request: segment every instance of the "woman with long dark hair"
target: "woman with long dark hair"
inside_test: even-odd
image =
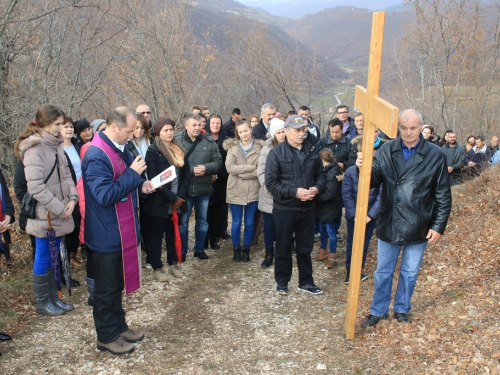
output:
[[[38,109],[35,119],[27,125],[26,129],[17,139],[14,150],[16,156],[23,161],[28,191],[37,200],[36,211],[36,218],[27,220],[26,231],[36,237],[36,249],[33,272],[33,282],[37,304],[37,313],[48,315],[61,315],[74,309],[72,305],[64,303],[59,299],[50,258],[50,246],[47,234],[49,228],[48,219],[49,214],[56,237],[56,243],[59,251],[62,236],[69,234],[75,229],[72,214],[79,197],[61,144],[63,140],[59,130],[65,121],[65,114],[61,109],[49,104],[44,104]]]
[[[155,279],[160,282],[168,282],[168,276],[164,271],[161,256],[163,237],[166,236],[166,242],[168,273],[174,277],[181,278],[182,274],[178,264],[179,260],[175,249],[175,225],[173,220],[174,212],[176,212],[179,220],[182,214],[181,209],[187,196],[189,187],[189,166],[185,160],[186,150],[174,136],[175,121],[165,117],[160,117],[155,122],[153,129],[155,140],[148,150],[146,156],[146,161],[148,174],[152,179],[171,166],[175,166],[176,178],[172,181],[160,187],[145,200],[143,210],[151,219],[148,227],[145,231],[149,241],[149,255]]]

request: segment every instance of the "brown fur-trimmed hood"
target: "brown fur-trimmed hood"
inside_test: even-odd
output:
[[[233,147],[238,146],[239,148],[239,140],[237,140],[234,138],[228,138],[230,139],[226,139],[223,143],[223,146],[224,150],[228,151]],[[258,139],[253,139],[254,145],[260,145],[260,150],[265,144],[266,143],[262,140]]]

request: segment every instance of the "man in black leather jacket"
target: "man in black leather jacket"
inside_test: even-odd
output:
[[[301,116],[293,115],[285,121],[286,141],[275,147],[270,151],[266,162],[265,181],[267,189],[273,196],[273,218],[275,229],[276,242],[275,251],[275,279],[277,283],[277,291],[281,294],[288,294],[288,286],[292,273],[292,241],[295,232],[296,253],[299,276],[299,290],[314,294],[321,294],[322,290],[315,285],[312,274],[311,252],[314,244],[314,232],[315,206],[314,197],[324,190],[326,182],[326,175],[317,150],[315,146],[306,140],[308,124]]]
[[[421,114],[412,108],[401,112],[399,116],[400,137],[383,145],[375,155],[372,168],[371,187],[376,187],[383,183],[377,228],[378,243],[377,266],[375,273],[375,289],[369,316],[363,323],[364,327],[373,326],[387,317],[391,296],[394,272],[402,248],[402,257],[398,284],[394,302],[394,318],[401,323],[410,323],[411,299],[427,243],[436,243],[444,233],[451,210],[451,193],[447,165],[444,153],[439,147],[424,140],[420,133],[423,123]],[[360,155],[355,163],[359,168],[363,162]]]

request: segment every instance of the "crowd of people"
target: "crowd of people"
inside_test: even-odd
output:
[[[153,121],[150,106],[141,103],[134,111],[126,107],[116,107],[103,119],[74,121],[60,109],[50,104],[42,105],[15,144],[14,151],[18,160],[14,181],[15,194],[20,203],[29,195],[37,202],[33,216],[20,215],[20,227],[30,235],[34,257],[33,280],[37,313],[54,316],[63,315],[75,308],[59,298],[51,257],[49,226],[55,231],[55,245],[59,251],[62,240],[73,267],[86,267],[86,280],[97,336],[97,348],[117,355],[133,352],[135,343],[143,339],[144,334],[127,326],[121,292],[131,293],[141,286],[141,249],[157,282],[167,282],[170,277],[183,278],[181,263],[186,262],[189,250],[201,261],[209,259],[205,249],[220,250],[220,239],[232,239],[233,262],[250,262],[251,249],[262,230],[265,250],[261,268],[274,267],[277,292],[286,296],[292,273],[293,253],[297,258],[299,290],[315,295],[323,292],[314,282],[312,262],[325,262],[328,269],[338,265],[337,246],[341,239],[338,233],[344,211],[347,229],[345,269],[345,283],[349,284],[359,173],[362,166],[363,114],[357,113],[350,117],[347,105],[338,106],[325,134],[314,124],[307,106],[281,114],[272,103],[265,103],[258,115],[252,114],[243,119],[240,109],[234,108],[227,122],[203,106],[194,106],[179,125],[169,117],[159,117]],[[377,228],[378,249],[375,289],[370,314],[362,326],[372,326],[388,316],[395,266],[402,252],[401,269],[394,304],[394,317],[401,323],[410,323],[411,298],[426,245],[437,241],[444,232],[451,207],[451,186],[476,176],[491,164],[500,162],[497,136],[488,147],[482,135],[468,137],[466,147],[459,145],[455,131],[447,130],[442,140],[415,109],[400,112],[398,138],[391,140],[377,129],[373,140],[374,156],[367,217],[360,220],[366,225],[362,265],[364,269],[370,239]],[[14,221],[14,209],[4,178],[0,170],[0,230],[2,251],[10,262],[8,229]],[[163,181],[166,170],[175,177],[163,183],[153,182],[157,176]],[[316,240],[320,242],[317,257],[310,257]],[[194,233],[189,231],[189,222],[194,207]],[[165,242],[167,268],[161,259]],[[194,245],[189,249],[189,234],[194,235]],[[62,280],[76,287],[79,281]],[[8,335],[0,334],[0,340],[11,339]],[[362,272],[361,281],[369,277]],[[76,256],[80,246],[81,260]]]

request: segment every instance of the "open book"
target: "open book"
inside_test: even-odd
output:
[[[177,177],[174,164],[172,166],[168,168],[162,172],[152,179],[151,180],[154,186],[152,190],[158,189],[160,187],[172,181]]]

